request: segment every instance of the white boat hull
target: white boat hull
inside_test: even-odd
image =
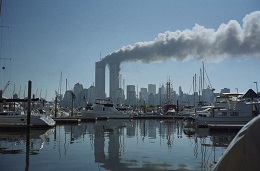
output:
[[[208,127],[208,125],[215,124],[233,125],[244,125],[254,118],[253,116],[236,117],[203,117],[197,116],[196,121],[196,125],[199,127]]]
[[[22,127],[27,126],[27,115],[15,115],[11,116],[0,116],[0,127]],[[42,115],[32,115],[30,121],[30,126],[33,127],[48,127],[55,126],[55,122],[51,117]]]

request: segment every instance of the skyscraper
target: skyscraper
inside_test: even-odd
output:
[[[95,72],[95,86],[96,94],[95,92],[96,98],[105,98],[105,70],[106,64],[104,62],[100,61],[98,61],[97,63],[96,61]]]
[[[148,97],[151,92],[154,96],[156,93],[156,85],[154,84],[148,84]]]
[[[76,84],[75,84],[73,89],[75,90],[73,91],[75,96],[74,107],[79,107],[80,105],[81,98],[80,100],[79,95],[80,93],[83,89],[83,85],[78,83]]]
[[[119,75],[120,67],[119,63],[115,62],[116,63],[109,63],[110,76],[110,80],[109,95],[112,101],[115,102],[116,100],[116,93],[119,88]]]
[[[136,104],[136,96],[135,85],[127,85],[127,103],[131,105]]]

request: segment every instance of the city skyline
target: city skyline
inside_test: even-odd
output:
[[[109,2],[103,1],[79,1],[72,3],[68,0],[44,1],[36,1],[26,0],[20,1],[13,0],[9,1],[2,1],[1,20],[1,51],[0,55],[1,75],[0,86],[2,90],[9,80],[10,82],[4,95],[8,97],[15,93],[26,91],[28,80],[32,80],[33,92],[41,93],[43,98],[47,93],[47,99],[52,101],[62,82],[62,92],[65,93],[65,79],[68,83],[67,89],[71,89],[78,82],[88,88],[95,83],[95,63],[99,61],[107,61],[114,60],[120,63],[120,74],[125,85],[138,85],[139,89],[151,83],[157,86],[171,80],[175,91],[180,85],[185,93],[189,93],[195,75],[199,76],[203,60],[212,87],[218,92],[225,87],[230,88],[231,92],[237,91],[244,93],[249,89],[256,91],[256,86],[260,79],[257,75],[260,70],[259,51],[260,21],[259,2],[255,0],[245,2],[232,0],[227,2],[223,0],[215,2],[198,1],[194,2],[186,1],[179,2],[166,0],[162,3],[158,1],[143,0],[141,6],[139,1],[122,2],[114,0]],[[105,93],[109,95],[109,84],[108,75],[106,75],[105,86]],[[60,72],[64,74],[60,82]],[[105,74],[109,73],[108,67]]]
[[[216,96],[219,96],[220,93],[230,93],[230,88],[225,88],[221,89],[221,92],[216,92],[208,87],[204,89],[198,90],[192,93],[184,93],[181,87],[178,88],[178,91],[173,89],[172,87],[166,88],[170,85],[170,81],[166,85],[162,85],[157,88],[155,84],[148,84],[147,87],[141,87],[138,91],[136,85],[126,85],[126,90],[122,94],[119,87],[118,93],[115,100],[110,97],[106,96],[102,98],[109,98],[116,105],[138,105],[157,106],[161,106],[168,103],[178,104],[182,106],[188,106],[197,105],[202,102],[205,105],[212,105]],[[95,99],[101,99],[97,97],[93,98],[94,93],[92,85],[89,89],[84,88],[82,84],[76,83],[73,88],[73,90],[68,90],[63,94],[57,94],[58,100],[60,104],[64,107],[70,107],[72,99],[72,95],[73,93],[74,104],[76,108],[80,107],[84,107],[88,104],[92,104],[95,103]],[[158,89],[158,91],[155,90]]]

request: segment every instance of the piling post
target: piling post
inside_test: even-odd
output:
[[[177,100],[177,110],[176,108],[177,112],[176,110],[177,114],[179,114],[179,100]]]
[[[71,117],[73,117],[73,103],[74,99],[72,97],[72,101],[70,102],[72,102],[71,107],[72,105],[71,110]]]
[[[31,96],[32,82],[30,79],[28,82],[28,101],[27,116],[27,127],[30,127],[31,115]]]
[[[3,94],[2,90],[0,90],[0,99],[2,99],[2,94]],[[0,111],[2,111],[2,103],[0,103]]]
[[[56,118],[57,116],[57,95],[55,98],[55,114],[54,114]]]

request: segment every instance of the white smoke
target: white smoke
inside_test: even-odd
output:
[[[140,42],[126,46],[106,56],[102,61],[106,63],[112,63],[116,62],[118,63],[130,61],[140,61],[146,63],[157,61],[165,61],[170,59],[174,59],[182,61],[188,60],[194,58],[199,58],[208,61],[217,61],[222,60],[228,57],[247,56],[251,56],[260,57],[260,11],[256,11],[246,15],[243,19],[243,23],[242,27],[236,20],[231,20],[226,24],[221,24],[217,30],[206,28],[197,24],[190,30],[190,29],[172,32],[168,31],[164,33],[160,33],[154,41],[144,42]]]

